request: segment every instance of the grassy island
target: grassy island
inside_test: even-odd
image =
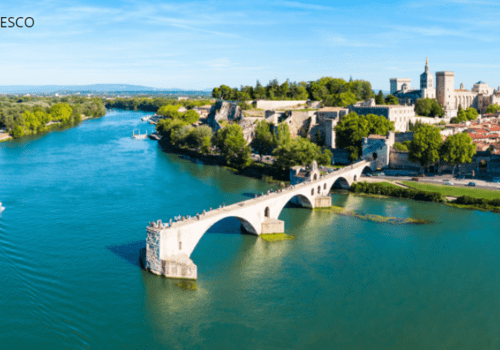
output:
[[[292,235],[288,235],[284,233],[274,233],[270,234],[261,234],[260,237],[266,241],[268,242],[272,242],[290,240],[294,240],[296,237]]]
[[[422,219],[408,218],[386,217],[378,215],[370,214],[363,214],[352,211],[346,210],[345,208],[336,206],[332,206],[328,208],[315,208],[315,210],[320,211],[324,211],[333,213],[338,215],[354,217],[364,220],[376,222],[381,223],[386,223],[395,225],[410,224],[424,224],[431,223],[431,221]]]

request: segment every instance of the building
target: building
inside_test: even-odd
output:
[[[355,112],[360,115],[373,114],[383,116],[390,121],[394,122],[395,130],[397,132],[404,132],[408,131],[409,127],[409,123],[415,116],[414,106],[398,105],[376,105],[374,99],[370,99],[369,101],[360,102],[349,106],[349,110]]]
[[[420,89],[418,90],[410,88],[411,83],[411,79],[407,78],[400,79],[394,78],[390,79],[391,94],[397,97],[400,103],[400,104],[404,104],[413,105],[417,99],[422,98],[436,98],[436,89],[434,85],[434,80],[433,76],[430,72],[428,64],[428,60],[426,57],[426,63],[424,72],[420,76]],[[404,84],[399,84],[400,80],[402,83],[404,80]],[[397,84],[395,83],[397,80]]]
[[[341,107],[324,107],[317,111],[315,117],[314,124],[311,122],[311,126],[315,124],[324,126],[319,129],[322,135],[324,142],[325,146],[331,148],[335,148],[335,128],[340,119],[349,113],[349,109]],[[314,138],[314,127],[311,127],[310,135]]]
[[[444,116],[449,118],[456,117],[459,107],[464,109],[471,107],[475,108],[481,113],[485,113],[487,107],[491,104],[500,103],[500,87],[496,91],[483,81],[479,81],[469,90],[465,89],[462,83],[459,89],[455,89],[455,73],[450,71],[444,71],[436,72],[436,80],[434,85],[433,75],[429,72],[428,60],[426,59],[425,71],[420,76],[420,90],[413,90],[410,88],[411,80],[408,78],[391,78],[390,83],[391,93],[398,98],[400,104],[405,104],[414,105],[417,99],[422,98],[435,98],[443,107],[445,112]]]

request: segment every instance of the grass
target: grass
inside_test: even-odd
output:
[[[344,209],[346,208],[336,206],[332,206],[328,208],[315,208],[315,210],[320,211],[325,211],[333,213],[338,215],[354,217],[364,220],[376,222],[381,223],[386,223],[395,225],[408,224],[426,224],[432,222],[427,220],[421,219],[407,218],[387,217],[378,215],[370,214],[362,214],[355,212]]]
[[[500,198],[500,191],[496,190],[491,190],[481,189],[470,187],[456,187],[448,185],[438,185],[422,183],[418,183],[410,181],[402,181],[402,183],[411,188],[419,190],[441,193],[444,196],[456,197],[465,196],[469,196],[474,198],[495,199]]]
[[[463,209],[477,210],[484,211],[490,211],[496,213],[500,213],[500,207],[497,207],[489,205],[473,205],[457,204],[452,202],[450,203],[445,203],[446,205]]]
[[[269,234],[261,234],[260,237],[266,241],[271,242],[281,241],[290,240],[294,240],[296,237],[292,235],[288,235],[284,233],[273,233]]]
[[[185,290],[193,290],[191,291],[197,290],[197,285],[195,281],[191,280],[182,280],[174,284],[178,285],[177,286]]]

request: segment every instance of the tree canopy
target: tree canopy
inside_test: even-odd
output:
[[[441,159],[453,165],[468,163],[472,162],[472,158],[476,152],[476,147],[471,137],[466,133],[460,133],[453,135],[449,136],[443,143],[440,149],[440,155]]]
[[[499,105],[495,103],[496,104],[492,104],[487,107],[486,113],[498,113],[496,112],[500,111],[500,107]]]
[[[241,126],[236,124],[230,124],[217,132],[217,146],[224,157],[228,165],[240,169],[247,167],[251,162],[251,150],[245,140]]]
[[[231,89],[228,85],[222,85],[213,89],[212,93],[212,97],[220,99],[242,101],[257,99],[282,100],[314,100],[318,101],[323,100],[326,106],[347,106],[361,100],[366,100],[374,96],[370,82],[362,80],[354,80],[347,82],[343,79],[328,77],[323,77],[315,81],[307,82],[291,82],[288,80],[281,84],[275,79],[270,81],[267,86],[263,86],[258,80],[255,87],[247,86],[241,86],[240,89],[235,88]]]
[[[378,105],[383,105],[385,104],[384,97],[382,90],[379,90],[379,91],[375,98],[375,103]]]
[[[261,156],[261,160],[264,154],[269,154],[272,150],[274,145],[274,141],[273,136],[271,132],[271,125],[264,120],[257,123],[254,133],[254,137],[252,141],[252,146],[257,153]]]
[[[365,116],[359,115],[354,112],[351,112],[340,120],[340,121],[335,128],[336,136],[336,147],[338,148],[345,149],[351,152],[351,160],[356,160],[362,155],[362,138],[371,135],[369,134],[386,135],[390,130],[394,130],[394,123],[386,119],[385,117],[372,114],[369,114]]]
[[[416,100],[415,105],[415,112],[417,115],[431,117],[437,116],[442,117],[443,115],[443,109],[442,107],[436,99],[425,98],[421,98]]]
[[[452,118],[450,121],[452,123],[458,123],[467,121],[471,121],[476,119],[478,115],[478,113],[476,109],[472,107],[469,107],[465,110],[464,110],[460,108],[459,109],[457,113],[457,117]]]
[[[398,98],[395,96],[391,94],[385,98],[385,104],[390,105],[398,105],[399,103]]]
[[[284,170],[297,165],[306,165],[311,164],[313,160],[317,160],[318,164],[327,165],[331,164],[332,153],[326,149],[323,152],[320,147],[312,142],[308,138],[297,137],[290,142],[279,146],[273,151],[273,155],[276,157],[275,166],[280,169]]]
[[[421,123],[414,133],[413,138],[409,146],[409,157],[410,161],[419,163],[422,167],[427,167],[439,160],[439,151],[441,146],[442,138],[439,129],[431,125]]]

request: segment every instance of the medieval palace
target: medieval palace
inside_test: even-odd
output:
[[[445,113],[445,117],[456,117],[459,106],[465,109],[468,107],[473,107],[477,109],[479,113],[485,113],[487,107],[491,104],[500,103],[500,87],[496,90],[489,87],[487,83],[480,81],[473,85],[471,90],[464,89],[463,83],[458,90],[454,88],[454,81],[455,73],[448,71],[436,72],[435,86],[433,75],[429,72],[428,60],[426,59],[425,71],[420,76],[420,90],[411,90],[411,78],[390,78],[390,93],[397,97],[401,104],[406,104],[413,105],[418,98],[436,98],[439,103],[444,107]]]

